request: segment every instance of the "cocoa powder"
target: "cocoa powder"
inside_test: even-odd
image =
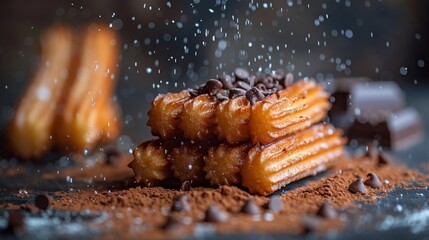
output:
[[[73,212],[87,212],[108,214],[106,219],[93,223],[94,227],[107,234],[103,237],[111,239],[120,238],[136,238],[142,236],[149,238],[167,238],[203,234],[214,232],[223,234],[230,233],[244,233],[248,232],[302,234],[312,230],[320,232],[338,230],[343,224],[341,218],[327,219],[316,215],[319,209],[327,200],[337,210],[345,208],[356,207],[356,202],[373,202],[388,195],[389,191],[397,187],[428,186],[428,179],[425,175],[398,163],[391,163],[387,165],[379,165],[377,160],[362,156],[354,158],[340,160],[336,166],[324,177],[318,180],[308,181],[306,185],[275,194],[283,201],[283,208],[278,212],[273,212],[266,207],[270,198],[249,194],[246,190],[231,186],[222,186],[218,188],[193,188],[188,191],[158,187],[151,188],[138,186],[129,187],[119,190],[111,189],[94,184],[92,189],[81,189],[70,192],[56,192],[49,208]],[[106,181],[114,181],[127,180],[133,172],[125,166],[129,158],[123,158],[118,165],[99,164],[86,168],[64,171],[60,174],[43,176],[46,180],[55,177],[73,176],[76,181],[102,175]],[[383,183],[378,189],[367,186],[368,193],[364,194],[359,193],[353,194],[348,190],[351,183],[360,177],[366,180],[368,173],[375,173]],[[229,217],[225,222],[211,223],[205,222],[205,213],[208,207],[214,203],[223,211],[227,211]],[[186,195],[191,211],[171,211],[174,201],[182,195]],[[261,208],[261,213],[256,215],[248,214],[241,211],[244,205],[251,198],[255,204]],[[11,209],[14,207],[9,204],[2,207]]]

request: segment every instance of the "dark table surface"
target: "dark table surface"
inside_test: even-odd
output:
[[[394,189],[388,196],[370,204],[363,204],[358,208],[353,208],[342,210],[347,225],[339,232],[327,234],[323,236],[309,235],[299,236],[299,238],[353,239],[429,239],[429,189],[425,188],[416,190]],[[99,233],[88,227],[87,222],[101,220],[107,215],[84,212],[72,215],[60,211],[50,210],[44,213],[30,214],[26,217],[27,231],[21,238],[30,239],[47,239],[51,238],[74,239],[90,237],[96,237]],[[45,164],[36,164],[28,163],[20,167],[26,169],[24,174],[14,176],[0,175],[0,203],[14,203],[19,204],[33,201],[32,197],[15,197],[20,189],[30,189],[33,193],[42,192],[66,191],[72,188],[86,187],[78,183],[74,183],[63,180],[45,182],[41,177],[44,172],[55,172],[57,167],[62,164],[60,160],[52,160]],[[429,109],[426,105],[429,99],[427,95],[426,86],[422,88],[416,85],[402,86],[406,93],[409,106],[414,106],[422,115],[426,134],[425,138],[419,143],[407,149],[393,153],[396,158],[414,168],[420,168],[424,165],[428,166],[429,161],[429,138]],[[232,235],[223,236],[211,235],[204,235],[205,238],[214,239],[221,237],[225,239],[278,239],[286,237],[279,235]],[[0,158],[0,173],[5,173],[7,168],[16,168],[16,162]],[[280,191],[287,192],[287,190],[304,184],[308,181],[314,180],[314,178],[309,178],[290,185]],[[5,227],[7,222],[5,209],[0,209],[0,229]],[[12,235],[6,238],[17,238]],[[7,237],[0,234],[0,238]],[[65,220],[68,224],[63,224]]]

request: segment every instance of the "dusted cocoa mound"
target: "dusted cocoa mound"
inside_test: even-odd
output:
[[[314,231],[320,233],[339,230],[345,223],[340,212],[338,217],[331,218],[319,216],[321,207],[327,202],[337,211],[346,208],[358,208],[357,202],[373,202],[388,195],[391,190],[397,187],[420,186],[428,186],[428,177],[407,167],[392,163],[383,165],[378,165],[378,160],[364,156],[356,158],[340,160],[333,170],[321,179],[308,181],[306,185],[283,192],[274,193],[283,204],[281,208],[270,207],[270,197],[256,196],[236,187],[223,186],[218,188],[192,188],[188,191],[155,187],[133,187],[120,190],[95,186],[91,189],[82,189],[69,192],[55,192],[49,206],[50,209],[77,212],[89,212],[107,214],[100,220],[90,224],[110,239],[121,238],[137,238],[143,236],[151,239],[155,238],[162,239],[175,237],[199,235],[203,231],[223,234],[234,233],[264,233],[301,234]],[[349,185],[358,178],[368,179],[368,173],[376,174],[383,184],[377,188],[367,187],[367,194],[355,194],[349,191]],[[104,171],[104,176],[109,180],[110,174],[115,175],[113,169],[120,171],[127,169],[125,165],[121,164],[115,167],[101,163],[103,168],[94,167],[86,171],[94,176],[99,175],[99,169]],[[207,221],[207,214],[209,206],[216,206],[225,221]],[[250,199],[260,211],[254,214],[243,211],[243,207],[247,204]],[[177,201],[185,202],[187,211],[181,211],[176,208]],[[2,206],[9,209],[16,208],[16,205],[6,204]],[[215,218],[220,216],[210,216]]]

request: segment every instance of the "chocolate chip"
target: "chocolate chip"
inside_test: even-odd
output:
[[[105,163],[109,165],[117,165],[119,161],[121,152],[114,146],[108,146],[103,149],[103,150],[105,157]]]
[[[174,202],[171,209],[172,211],[187,212],[191,211],[191,207],[189,203],[189,197],[186,195],[182,195],[178,197]]]
[[[170,215],[167,219],[163,226],[162,227],[163,229],[168,231],[171,232],[176,232],[183,231],[184,229],[184,222],[180,218],[176,217]]]
[[[353,182],[349,185],[349,191],[353,193],[367,193],[367,190],[365,186],[362,178],[359,178]]]
[[[271,197],[267,205],[267,208],[273,212],[281,212],[279,211],[283,210],[284,205],[283,202],[279,196],[274,196],[272,197]]]
[[[264,77],[260,76],[256,77],[255,78],[255,83],[253,84],[257,85],[259,83],[263,83]]]
[[[266,86],[264,85],[266,84],[260,83],[259,82],[256,86],[256,88],[257,88],[263,92],[267,90]]]
[[[263,81],[264,84],[268,89],[273,88],[275,83],[274,84],[274,79],[271,77],[270,76],[266,77]]]
[[[5,230],[6,233],[17,234],[21,234],[24,230],[25,227],[24,216],[20,211],[9,211],[8,214],[8,222],[7,226]]]
[[[253,88],[248,91],[247,91],[245,95],[248,101],[252,104],[265,98],[264,94],[258,89],[258,88],[254,87]]]
[[[370,144],[368,144],[367,148],[367,152],[365,153],[365,157],[366,157],[372,160],[376,160],[378,157],[379,153],[376,145]]]
[[[366,176],[368,176],[368,178],[364,183],[364,184],[373,188],[377,188],[383,185],[382,184],[382,183],[378,176],[374,173],[370,173]]]
[[[317,218],[311,215],[304,215],[302,218],[303,230],[305,234],[319,231],[321,227],[321,219],[319,218]]]
[[[285,78],[283,84],[285,88],[291,85],[292,85],[293,81],[294,81],[294,77],[292,73],[288,73]]]
[[[246,201],[241,210],[241,212],[246,213],[252,215],[259,215],[261,211],[259,206],[257,205],[256,204],[254,200],[250,199]]]
[[[35,197],[35,204],[38,208],[42,210],[46,210],[49,206],[51,201],[49,196],[48,196],[44,194],[40,194]]]
[[[181,183],[180,190],[184,191],[188,191],[191,190],[192,186],[191,181],[185,180],[187,181],[184,181]]]
[[[194,88],[195,92],[196,90],[197,95],[199,95],[207,93],[207,89],[205,84],[200,84],[202,85],[196,86]]]
[[[212,204],[212,205],[209,206],[205,214],[205,221],[210,222],[225,222],[228,218],[229,217],[227,212],[220,210],[217,205]]]
[[[390,156],[382,152],[381,151],[378,155],[378,165],[381,166],[390,164],[393,160],[392,159]]]
[[[275,81],[279,82],[283,80],[284,80],[285,77],[284,73],[278,71],[270,73],[270,77],[272,77]]]
[[[233,81],[230,75],[224,75],[219,78],[219,81],[223,84],[223,88],[228,90],[229,89],[233,88]]]
[[[317,215],[327,219],[333,219],[337,217],[338,216],[337,212],[333,207],[330,202],[324,202],[319,209],[317,213]]]
[[[194,89],[189,89],[188,92],[189,90],[189,94],[193,97],[195,97],[199,95],[199,94],[198,90]]]
[[[237,81],[236,84],[236,86],[242,89],[246,90],[250,90],[252,87],[249,83],[242,81]]]
[[[249,78],[249,74],[245,69],[241,68],[236,68],[234,72],[235,76],[237,80],[247,80]]]
[[[278,83],[276,83],[273,89],[277,89],[275,90],[278,91],[284,89],[284,87]]]
[[[246,91],[242,89],[238,88],[233,88],[229,90],[229,98],[233,98],[241,96],[244,96],[246,93]]]
[[[249,85],[253,87],[255,85],[256,77],[255,76],[251,76],[250,78],[249,76],[247,83],[248,81]]]
[[[215,95],[217,93],[222,89],[223,85],[219,80],[215,79],[210,79],[205,83],[205,87],[204,87],[206,92],[212,95]]]
[[[228,93],[226,90],[221,90],[221,91],[215,94],[215,98],[216,97],[218,101],[223,102],[221,101],[229,100]]]

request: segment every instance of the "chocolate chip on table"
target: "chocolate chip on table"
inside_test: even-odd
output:
[[[187,191],[191,190],[192,186],[192,185],[191,181],[187,180],[185,182],[184,180],[181,184],[180,189],[182,191]]]
[[[207,209],[205,215],[205,221],[210,222],[215,222],[219,223],[224,222],[229,218],[228,213],[222,210],[220,210],[218,206],[214,204],[211,204]]]
[[[189,197],[186,195],[181,195],[175,200],[172,206],[172,211],[187,212],[191,211],[191,207],[189,203]]]
[[[35,197],[35,203],[36,207],[37,207],[42,210],[46,210],[49,206],[51,201],[50,197],[44,194],[40,194]]]
[[[378,155],[378,165],[381,166],[390,164],[393,160],[392,159],[390,156],[382,152],[381,151]]]
[[[365,186],[362,178],[359,178],[353,182],[349,185],[349,191],[353,193],[367,193],[367,190]]]
[[[119,161],[121,153],[120,152],[115,146],[108,146],[103,149],[103,150],[105,157],[105,163],[109,165],[116,165]]]
[[[206,92],[213,95],[219,92],[219,90],[221,90],[223,86],[222,82],[216,79],[209,79],[205,84],[205,88]]]
[[[252,104],[265,98],[264,94],[258,88],[254,87],[253,88],[248,91],[247,91],[245,95],[248,101]]]
[[[271,210],[273,212],[279,212],[283,210],[284,205],[282,199],[278,196],[272,196],[267,204],[267,209]]]
[[[245,69],[241,68],[236,68],[234,72],[235,76],[237,80],[247,80],[249,78],[249,74]]]
[[[219,81],[223,84],[223,88],[228,90],[229,89],[233,88],[234,87],[233,85],[233,81],[230,75],[224,75],[219,78]]]
[[[246,213],[252,215],[259,215],[261,213],[261,209],[260,208],[255,202],[253,199],[250,199],[246,201],[241,210],[241,212]]]
[[[379,152],[377,146],[373,144],[368,144],[366,154],[365,152],[365,157],[366,157],[372,160],[376,160],[378,158],[379,154]]]
[[[364,184],[373,188],[377,188],[383,185],[382,184],[382,183],[378,176],[374,173],[370,173],[366,176],[368,176],[368,178],[364,183]]]
[[[6,229],[3,231],[6,233],[14,234],[16,235],[21,234],[24,230],[25,227],[24,216],[20,211],[13,210],[8,212],[8,221]]]
[[[317,213],[317,215],[327,219],[333,219],[337,217],[338,216],[337,211],[333,208],[332,204],[328,201],[322,204]]]
[[[236,84],[236,86],[242,89],[246,90],[250,90],[252,87],[249,83],[242,81],[237,81]]]
[[[169,215],[167,219],[163,226],[162,225],[162,229],[166,230],[170,232],[178,232],[183,231],[185,226],[184,225],[183,221],[181,221],[181,219],[177,217]]]
[[[244,96],[246,93],[246,91],[242,89],[238,88],[233,88],[229,90],[229,98],[235,98],[240,96]]]
[[[305,234],[306,234],[314,232],[318,232],[322,226],[321,221],[322,223],[321,219],[316,217],[312,215],[307,215],[309,214],[302,216],[303,232]]]

